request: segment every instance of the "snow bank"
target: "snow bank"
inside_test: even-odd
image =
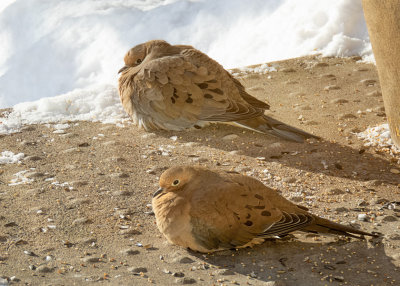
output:
[[[10,107],[20,102],[36,100],[45,97],[52,97],[69,92],[78,88],[83,89],[101,84],[116,85],[117,72],[122,65],[125,52],[134,45],[151,39],[162,38],[174,44],[190,44],[207,53],[228,68],[239,67],[305,55],[317,52],[327,55],[341,56],[360,55],[371,59],[372,53],[362,10],[361,0],[337,0],[333,1],[307,0],[300,1],[294,0],[271,1],[257,0],[248,1],[236,0],[179,0],[61,0],[55,1],[27,0],[2,0],[0,6],[0,108]]]

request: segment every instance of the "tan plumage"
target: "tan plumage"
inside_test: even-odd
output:
[[[223,171],[214,171],[199,167],[180,166],[170,168],[161,175],[160,182],[160,189],[154,194],[152,202],[158,227],[169,242],[200,252],[210,252],[218,250],[243,247],[262,242],[268,237],[283,236],[295,230],[317,233],[329,233],[360,238],[364,235],[375,236],[375,235],[330,221],[319,217],[308,212],[307,208],[294,204],[278,194],[276,190],[267,187],[259,181],[253,178],[235,173],[230,173]]]
[[[269,105],[248,94],[240,82],[231,76],[223,67],[203,53],[190,46],[180,45],[171,45],[164,41],[154,40],[136,46],[129,50],[124,58],[125,66],[119,71],[121,75],[119,79],[119,92],[122,104],[125,110],[132,118],[137,125],[147,131],[160,129],[165,130],[182,130],[193,127],[201,126],[208,122],[225,122],[234,123],[246,128],[284,138],[293,141],[302,142],[304,138],[317,137],[264,115],[264,111],[269,109]]]

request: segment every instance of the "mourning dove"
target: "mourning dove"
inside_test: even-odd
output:
[[[124,58],[125,66],[119,70],[119,94],[123,107],[137,125],[147,131],[154,130],[173,130],[178,131],[194,127],[196,128],[210,122],[221,122],[230,123],[263,133],[269,134],[289,140],[303,143],[304,138],[317,137],[294,127],[289,126],[264,114],[265,110],[269,109],[269,105],[248,94],[242,84],[214,60],[193,47],[185,45],[173,45],[161,40],[153,40],[136,46],[130,49]]]
[[[180,166],[167,169],[160,177],[160,188],[153,195],[152,204],[158,228],[170,243],[197,251],[206,253],[226,249],[246,247],[263,242],[266,237],[282,237],[293,231],[299,230],[305,232],[334,234],[360,238],[364,235],[377,236],[372,234],[333,222],[309,213],[307,208],[288,201],[275,190],[268,187],[259,181],[248,176],[222,171],[215,171],[199,167]]]

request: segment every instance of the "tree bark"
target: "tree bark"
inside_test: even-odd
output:
[[[396,146],[400,147],[400,0],[363,0],[363,8],[374,55],[378,72],[383,97],[385,109],[388,120],[392,140]]]

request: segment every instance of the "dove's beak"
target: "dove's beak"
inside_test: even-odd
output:
[[[124,71],[129,68],[129,66],[125,66],[121,68],[118,72],[118,74]]]
[[[163,192],[164,189],[160,187],[153,195],[153,199],[154,198],[159,195],[159,194]]]

